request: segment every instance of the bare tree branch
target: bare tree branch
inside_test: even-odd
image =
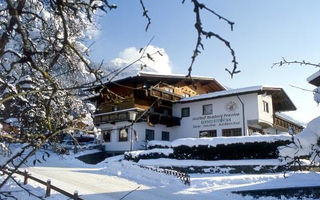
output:
[[[226,21],[230,26],[232,31],[233,29],[234,23],[218,14],[212,10],[206,7],[205,4],[200,3],[198,0],[191,0],[191,1],[194,5],[194,11],[196,18],[195,28],[197,31],[197,40],[195,48],[193,51],[193,54],[191,58],[191,63],[188,69],[188,72],[187,77],[191,76],[193,66],[197,56],[201,53],[201,50],[204,50],[204,46],[202,42],[203,36],[207,38],[209,38],[213,37],[224,43],[225,45],[230,51],[232,58],[232,68],[230,71],[227,67],[225,70],[230,74],[231,78],[236,74],[240,72],[241,71],[237,69],[238,63],[236,59],[235,52],[231,46],[229,41],[228,41],[222,37],[218,34],[210,31],[205,31],[203,27],[202,28],[201,11],[203,8],[216,16],[220,19]]]
[[[316,67],[320,67],[320,63],[318,64],[310,62],[304,61],[306,60],[298,61],[296,60],[292,61],[288,61],[283,57],[282,56],[282,60],[278,62],[274,63],[273,64],[271,67],[272,69],[274,66],[278,66],[280,67],[284,65],[297,64],[303,66],[301,65]]]
[[[147,32],[149,27],[151,24],[151,19],[148,14],[148,11],[145,6],[143,0],[140,0],[140,4],[142,7],[143,11],[143,15],[147,20],[147,24],[145,30]]]

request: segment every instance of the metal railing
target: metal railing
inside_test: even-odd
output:
[[[181,180],[184,184],[190,186],[190,177],[187,173],[181,172],[174,170],[168,169],[158,168],[151,166],[147,166],[137,165],[140,166],[142,168],[143,168],[154,171],[159,173],[163,173],[167,175],[171,175],[176,177]]]

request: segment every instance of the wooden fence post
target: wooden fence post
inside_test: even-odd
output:
[[[76,189],[74,192],[74,200],[78,200],[79,197],[78,192]]]
[[[49,178],[47,181],[47,185],[45,197],[49,197],[51,192],[51,181]]]
[[[25,186],[28,182],[28,171],[26,168],[24,171],[24,184]]]

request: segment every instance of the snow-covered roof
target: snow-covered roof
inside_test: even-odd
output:
[[[276,112],[275,115],[280,118],[284,120],[288,121],[297,125],[304,127],[306,126],[306,124],[300,121],[296,120],[288,115],[284,114],[285,113]]]
[[[216,87],[216,90],[225,90],[226,88],[218,81],[215,78],[202,76],[191,76],[191,78],[183,74],[163,74],[151,72],[145,72],[141,71],[135,74],[122,77],[120,76],[116,77],[110,81],[104,83],[105,85],[109,85],[120,83],[128,82],[143,83],[147,81],[158,81],[156,82],[163,81],[174,82],[178,82],[182,80],[190,81],[192,80],[196,80],[201,82],[210,83],[214,84],[214,87]],[[95,88],[100,88],[101,86],[102,85],[98,85],[94,87],[87,90],[91,90]]]
[[[186,75],[180,74],[163,74],[151,72],[147,72],[141,71],[142,72],[138,72],[137,76],[146,77],[151,77],[164,78],[162,77],[169,78],[176,78],[181,79],[186,78]],[[192,76],[192,79],[203,80],[216,80],[212,77],[198,76]]]
[[[274,86],[270,86],[261,85],[257,86],[254,86],[235,89],[226,90],[222,91],[214,92],[209,93],[195,96],[181,99],[178,103],[184,103],[210,99],[219,98],[244,94],[255,93],[267,93],[272,95],[272,98],[274,102],[274,105],[276,101],[277,102],[275,106],[274,106],[276,111],[283,111],[296,110],[296,108],[292,101],[281,87]]]
[[[316,86],[320,86],[320,69],[319,71],[313,74],[307,78],[307,81],[311,84],[315,85]]]

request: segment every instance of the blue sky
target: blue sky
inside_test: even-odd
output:
[[[231,57],[227,48],[217,39],[204,40],[205,49],[197,59],[194,65],[193,75],[198,75],[214,77],[227,87],[236,88],[257,85],[274,85],[283,87],[298,108],[297,112],[290,112],[289,115],[301,121],[307,122],[320,114],[320,109],[314,101],[312,93],[300,90],[289,85],[293,85],[308,89],[315,88],[307,83],[306,78],[318,70],[317,68],[295,65],[271,68],[272,64],[284,57],[288,60],[305,60],[317,63],[320,62],[320,27],[320,1],[281,0],[283,1],[269,0],[258,1],[250,0],[226,0],[222,1],[212,0],[203,1],[206,5],[225,17],[236,23],[232,33],[228,25],[214,16],[204,12],[202,16],[204,25],[209,30],[213,30],[231,42],[236,54],[241,72],[232,79],[224,69],[231,67]],[[109,61],[119,57],[119,53],[129,47],[139,48],[145,46],[154,35],[153,46],[163,48],[170,58],[170,65],[173,73],[187,74],[187,70],[196,40],[196,32],[194,28],[194,16],[192,4],[187,0],[183,5],[180,0],[144,1],[152,21],[148,32],[144,32],[146,21],[142,16],[141,7],[138,0],[128,0],[126,1],[113,1],[118,5],[117,9],[99,18],[100,32],[94,39],[95,43],[91,46],[92,59],[98,62],[102,60]]]

